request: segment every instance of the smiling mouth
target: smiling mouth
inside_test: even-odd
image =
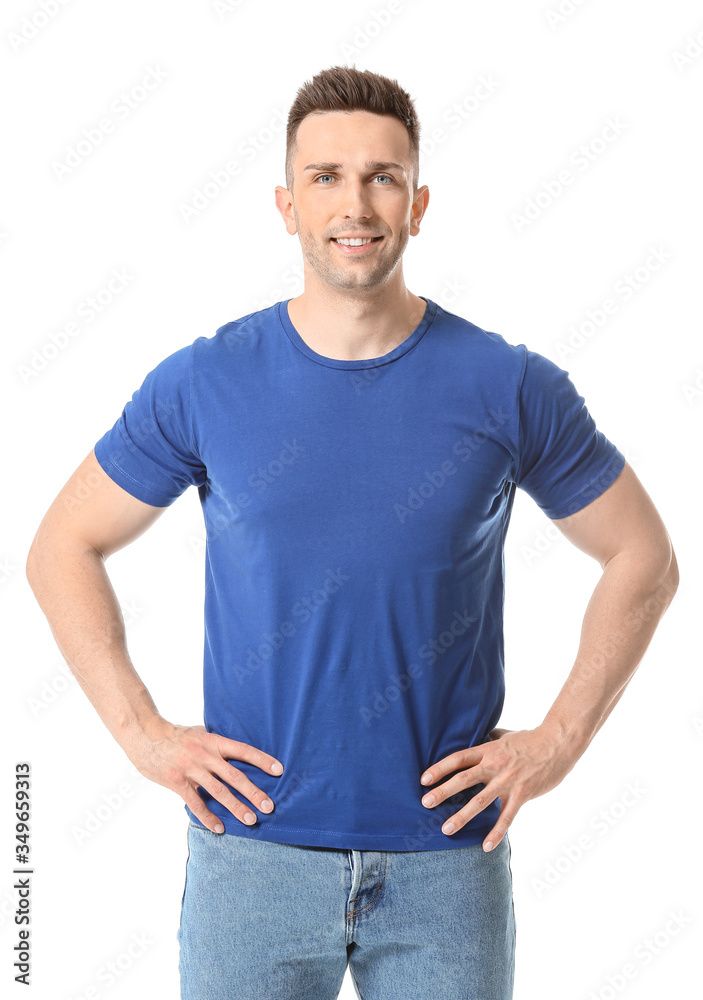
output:
[[[382,236],[365,236],[342,241],[343,237],[339,238],[332,236],[329,243],[335,243],[344,253],[353,255],[366,253],[375,243],[379,243],[383,238]]]
[[[355,238],[348,240],[343,240],[340,238],[331,238],[331,241],[343,246],[362,246],[370,243],[379,241],[383,238],[381,235],[376,237],[371,237]]]

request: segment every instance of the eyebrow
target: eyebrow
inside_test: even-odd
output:
[[[367,161],[365,168],[370,171],[395,169],[403,173],[405,172],[405,168],[400,164],[390,161]],[[330,171],[343,169],[343,165],[338,163],[326,162],[320,162],[307,165],[303,172],[315,170]]]

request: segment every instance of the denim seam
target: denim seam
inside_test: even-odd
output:
[[[359,998],[359,1000],[364,1000],[362,995],[357,981],[353,971],[350,964],[349,966],[349,970],[356,990]]]
[[[383,851],[383,865],[380,882],[376,885],[373,895],[368,903],[360,909],[353,909],[347,913],[346,920],[350,920],[357,916],[369,911],[375,907],[378,903],[385,879],[387,859],[387,854]],[[355,897],[355,899],[350,901],[350,907],[360,897]]]

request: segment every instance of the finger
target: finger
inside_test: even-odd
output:
[[[203,769],[190,778],[196,785],[200,786],[219,802],[241,822],[247,826],[253,825],[257,819],[252,810],[234,796],[227,786],[214,775]]]
[[[480,783],[486,783],[488,777],[480,766],[474,766],[454,776],[439,786],[432,789],[422,796],[421,803],[429,808],[433,808],[464,789],[472,787]]]
[[[248,744],[222,736],[218,734],[212,734],[217,736],[216,748],[224,759],[244,760],[269,773],[279,775],[283,772],[284,766],[278,759]]]
[[[445,775],[464,767],[477,764],[482,759],[483,753],[477,746],[458,751],[442,759],[429,767],[421,776],[420,781],[424,784],[433,784]]]
[[[202,824],[213,832],[218,834],[224,832],[224,826],[220,818],[209,811],[201,798],[192,786],[188,783],[188,791],[182,793],[182,797],[190,810]]]
[[[521,805],[522,804],[509,800],[503,807],[494,827],[487,836],[483,843],[483,849],[488,852],[496,848],[511,825]]]
[[[242,793],[249,801],[264,813],[271,813],[274,808],[274,803],[268,795],[259,788],[238,768],[224,761],[213,759],[212,762],[204,761],[205,766],[211,766],[215,774]]]
[[[489,783],[485,788],[473,796],[471,800],[456,813],[446,819],[441,828],[442,832],[448,835],[455,833],[481,812],[494,802],[499,796],[499,791],[494,783]]]

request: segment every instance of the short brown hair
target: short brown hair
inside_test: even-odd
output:
[[[415,192],[419,183],[419,154],[420,126],[412,98],[396,81],[368,70],[361,71],[353,67],[335,66],[321,71],[301,86],[290,109],[287,121],[286,142],[286,184],[289,191],[293,189],[293,161],[296,151],[298,129],[305,116],[327,112],[363,110],[380,115],[392,115],[402,122],[409,133]]]

